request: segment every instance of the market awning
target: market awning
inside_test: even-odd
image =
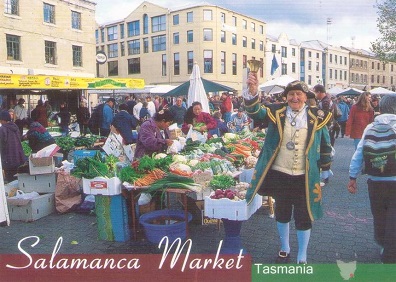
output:
[[[217,92],[219,91],[224,92],[222,91],[232,92],[235,90],[234,89],[230,87],[214,82],[201,78],[205,89],[206,93],[211,92]],[[189,91],[190,81],[188,81],[168,92],[161,96],[169,96],[173,97],[178,96],[187,96]]]
[[[337,96],[359,96],[363,91],[353,88],[348,88],[341,92],[336,95]]]
[[[145,83],[143,79],[117,78],[99,78],[77,77],[61,76],[39,75],[24,75],[4,74],[0,74],[0,89],[50,89],[54,90],[57,89],[114,89],[135,88],[139,89],[144,88]]]

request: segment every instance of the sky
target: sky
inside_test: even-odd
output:
[[[376,0],[242,0],[210,0],[205,2],[219,6],[266,22],[267,34],[277,37],[283,32],[291,39],[295,39],[299,42],[309,40],[317,40],[337,46],[353,47],[370,51],[371,43],[380,37],[377,26],[377,17]],[[123,19],[141,4],[144,0],[92,0],[97,3],[96,10],[96,20],[100,24]],[[171,1],[165,0],[150,0],[150,2],[166,8],[175,9],[190,4],[204,2],[197,0],[175,0]],[[329,18],[332,24],[326,24]]]

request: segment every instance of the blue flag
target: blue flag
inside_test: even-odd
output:
[[[271,75],[273,75],[279,66],[275,56],[275,53],[273,56],[271,67]]]

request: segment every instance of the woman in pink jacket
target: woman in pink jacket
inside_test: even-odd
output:
[[[351,109],[346,125],[346,131],[345,135],[350,137],[354,139],[355,150],[362,136],[363,132],[367,125],[374,121],[374,111],[370,104],[371,98],[371,94],[368,92],[363,92],[359,97],[356,103],[352,105]]]
[[[217,128],[217,121],[208,113],[202,111],[202,104],[196,101],[192,103],[192,105],[188,108],[184,119],[184,123],[182,126],[182,132],[187,134],[191,126],[192,128],[202,133],[208,132],[208,137],[211,137],[210,131]]]

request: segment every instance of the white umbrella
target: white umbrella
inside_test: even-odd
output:
[[[396,93],[392,91],[382,87],[376,87],[378,88],[371,89],[370,92],[372,94],[379,95],[394,94]]]
[[[259,84],[259,89],[269,94],[274,94],[283,92],[288,83],[289,83],[296,80],[296,79],[290,76],[286,75],[281,75],[281,76],[272,80],[270,80],[260,85]]]
[[[327,93],[331,95],[336,95],[344,91],[345,90],[340,87],[336,86],[335,86],[332,88],[328,89]]]
[[[192,73],[190,76],[190,84],[188,92],[187,105],[190,106],[193,102],[197,101],[201,103],[202,105],[202,111],[208,113],[210,112],[209,107],[209,102],[202,82],[200,73],[200,69],[197,63],[195,63],[193,67]]]

